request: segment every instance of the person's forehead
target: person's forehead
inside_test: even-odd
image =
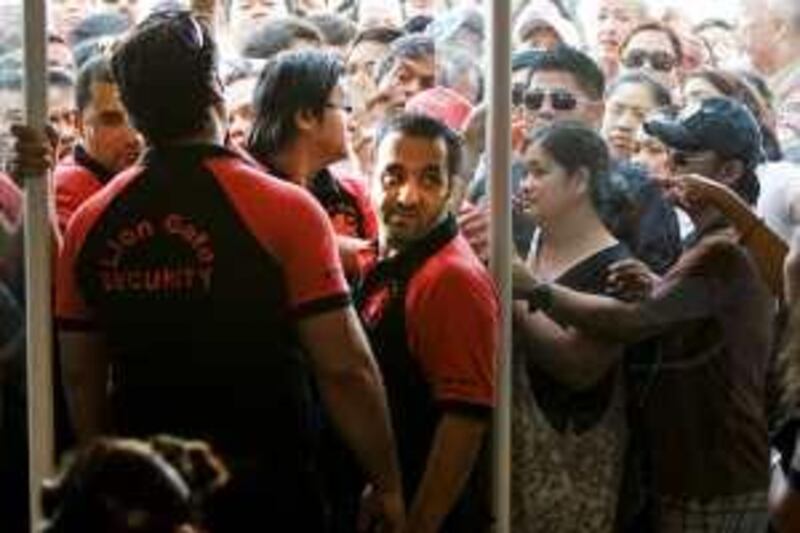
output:
[[[49,105],[69,106],[73,106],[74,101],[75,89],[72,87],[51,86],[48,89],[48,95]]]
[[[540,70],[533,73],[529,86],[530,88],[547,89],[564,89],[586,96],[580,86],[575,76],[571,72],[552,70]]]
[[[655,105],[652,92],[648,86],[643,83],[630,82],[622,84],[618,87],[606,98],[609,103],[622,103],[630,105],[648,108]]]
[[[270,8],[280,8],[285,6],[284,0],[232,0],[231,9],[240,10],[255,9],[263,7]]]
[[[598,0],[598,9],[607,12],[631,14],[638,13],[641,9],[641,4],[636,0]]]
[[[401,132],[390,132],[383,137],[378,147],[378,158],[384,168],[389,165],[399,166],[411,170],[425,168],[430,166],[444,164],[447,153],[447,147],[444,139],[409,135]]]
[[[347,59],[347,63],[374,61],[378,61],[381,57],[389,49],[389,45],[376,41],[361,41],[352,49]]]
[[[422,74],[427,74],[435,72],[435,59],[433,55],[420,55],[422,56],[410,57],[403,57],[398,60],[398,67],[402,67]]]
[[[626,47],[626,50],[639,49],[650,51],[665,51],[671,54],[675,52],[672,42],[669,37],[664,31],[656,30],[645,30],[637,33],[631,38]]]

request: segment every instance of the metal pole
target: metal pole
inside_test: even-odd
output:
[[[489,30],[488,123],[487,133],[488,161],[490,181],[491,251],[490,266],[499,290],[502,314],[497,389],[497,404],[493,433],[493,506],[497,533],[511,533],[510,513],[511,473],[511,308],[512,291],[511,278],[512,237],[511,232],[511,99],[511,4],[510,0],[494,0],[485,2]]]
[[[29,451],[29,483],[31,531],[37,532],[41,517],[39,495],[42,480],[52,474],[54,461],[52,368],[51,271],[51,227],[49,222],[48,195],[49,176],[45,173],[37,176],[25,176],[25,241],[27,348],[27,388]],[[47,114],[46,45],[46,13],[45,0],[24,0],[24,59],[26,124],[44,132]]]

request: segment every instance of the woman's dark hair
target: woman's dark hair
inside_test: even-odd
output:
[[[611,163],[609,152],[605,142],[598,133],[582,124],[575,122],[564,122],[551,125],[535,130],[527,140],[526,148],[534,144],[539,146],[553,158],[559,166],[563,167],[570,174],[584,168],[588,171],[588,183],[590,200],[598,213],[602,213],[605,204],[611,193],[610,167]]]
[[[628,84],[637,84],[646,86],[649,90],[654,101],[657,107],[666,107],[672,105],[672,97],[668,88],[643,71],[635,71],[622,74],[613,80],[607,89],[605,95],[606,100],[610,97],[622,86]]]
[[[205,444],[168,437],[156,437],[150,442],[105,438],[99,439],[77,453],[58,479],[45,485],[42,492],[42,506],[46,522],[43,533],[105,533],[109,532],[172,533],[183,524],[204,525],[204,501],[227,483],[229,477],[226,469]]]
[[[758,123],[762,137],[762,145],[768,160],[775,161],[782,159],[782,151],[776,133],[769,124],[768,116],[769,112],[768,104],[764,101],[760,93],[742,76],[734,72],[718,69],[701,69],[687,74],[685,80],[699,78],[709,83],[725,96],[738,101],[748,108]]]
[[[335,55],[314,51],[297,51],[280,54],[271,60],[264,66],[256,86],[254,104],[256,115],[248,142],[248,148],[251,154],[263,162],[268,162],[274,154],[283,148],[297,136],[295,118],[298,112],[307,111],[321,118],[331,92],[336,86],[344,71],[341,61]]]

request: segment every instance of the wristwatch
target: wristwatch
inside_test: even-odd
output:
[[[530,311],[538,310],[547,313],[552,307],[552,293],[550,285],[546,283],[538,283],[531,291],[528,300]]]

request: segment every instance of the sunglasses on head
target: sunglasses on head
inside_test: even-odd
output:
[[[642,68],[646,62],[653,69],[662,72],[669,72],[676,66],[677,62],[675,57],[666,52],[660,51],[649,52],[644,50],[635,49],[628,52],[622,60],[623,65],[627,68]]]
[[[544,104],[545,98],[549,98],[551,106],[556,110],[561,111],[570,111],[576,108],[578,103],[578,98],[568,91],[564,90],[547,91],[536,89],[526,91],[524,87],[520,86],[515,86],[512,90],[512,105],[515,107],[523,106],[530,111],[537,111],[541,109]]]

